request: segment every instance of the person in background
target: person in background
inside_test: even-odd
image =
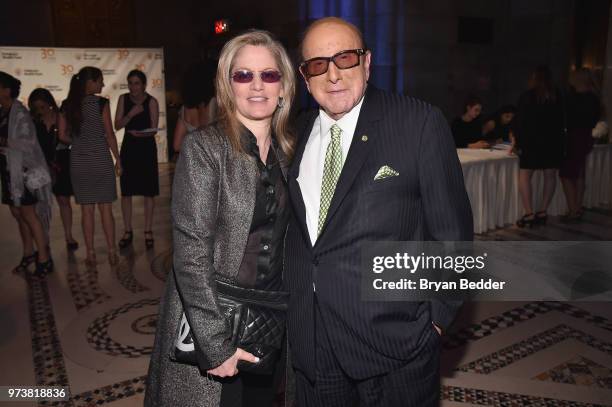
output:
[[[482,103],[478,97],[474,96],[469,96],[464,105],[465,109],[463,114],[452,122],[451,129],[455,142],[456,148],[472,148],[474,149],[489,148],[490,144],[484,139],[483,132],[483,124],[481,119]]]
[[[555,191],[557,179],[556,175],[564,153],[564,103],[562,93],[553,86],[551,70],[546,66],[538,66],[530,79],[531,88],[521,95],[518,106],[514,131],[516,140],[515,150],[519,157],[519,189],[524,210],[524,214],[517,222],[517,226],[522,227],[538,224],[545,224],[547,220],[547,211]],[[531,180],[535,170],[542,170],[544,174],[544,183],[542,200],[538,211],[534,214]]]
[[[58,135],[59,109],[53,96],[47,89],[37,88],[32,91],[28,99],[29,108],[35,123],[39,142],[43,150],[53,178],[53,192],[57,200],[65,236],[66,246],[69,251],[78,250],[78,243],[72,235],[72,213],[71,198],[73,192],[70,174],[70,146],[60,141]]]
[[[179,111],[179,117],[174,131],[173,142],[173,148],[176,154],[180,153],[181,146],[186,134],[213,121],[216,110],[216,104],[214,96],[214,86],[213,82],[216,74],[216,67],[209,63],[201,63],[190,68],[186,73],[183,79],[181,92],[183,101],[183,105]]]
[[[498,110],[494,116],[487,121],[484,126],[486,139],[493,143],[512,143],[514,138],[512,131],[512,123],[516,113],[516,108],[512,105],[507,105]]]
[[[50,255],[44,228],[35,205],[40,202],[49,212],[51,203],[51,178],[45,158],[37,139],[35,126],[27,109],[17,99],[20,92],[21,82],[7,73],[0,71],[0,171],[2,203],[9,206],[12,215],[18,223],[23,249],[23,255],[20,264],[15,268],[15,272],[25,272],[30,264],[36,262],[35,274],[43,275],[53,271],[53,261]],[[37,251],[33,250],[35,244]]]
[[[126,129],[120,152],[122,171],[120,181],[122,198],[121,203],[124,227],[124,233],[119,242],[119,247],[124,248],[130,245],[133,239],[132,214],[132,196],[144,196],[145,221],[144,232],[146,249],[154,247],[154,241],[152,229],[154,206],[154,197],[159,195],[159,182],[157,152],[155,137],[155,131],[142,131],[148,129],[157,129],[159,119],[159,104],[157,100],[146,92],[147,79],[145,74],[138,70],[131,70],[127,77],[129,93],[121,95],[118,102],[115,118],[115,130]]]
[[[583,214],[582,205],[585,187],[585,171],[587,155],[591,152],[594,142],[592,134],[593,129],[601,117],[602,112],[601,105],[601,99],[591,71],[583,68],[572,73],[571,82],[573,89],[568,98],[568,112],[567,121],[568,129],[567,152],[561,164],[559,172],[568,206],[568,212],[563,219],[567,221],[575,221],[580,219]]]
[[[87,251],[86,263],[92,267],[97,263],[94,245],[94,226],[96,205],[99,209],[108,250],[108,257],[110,265],[116,265],[118,261],[115,246],[115,227],[111,204],[117,199],[115,174],[121,175],[121,164],[116,137],[113,130],[108,99],[95,95],[101,92],[104,85],[102,71],[95,67],[87,66],[82,68],[72,77],[68,96],[62,105],[59,126],[59,136],[61,141],[67,144],[72,144],[70,162],[71,178],[77,204],[81,205],[83,234]],[[111,151],[115,159],[115,166],[111,155]]]

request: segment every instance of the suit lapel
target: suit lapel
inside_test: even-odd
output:
[[[297,180],[299,176],[300,166],[308,139],[318,112],[317,111],[310,113],[306,113],[307,116],[302,125],[297,125],[298,131],[299,141],[291,167],[288,173],[288,180],[290,196],[293,203],[295,214],[305,239],[311,246],[311,242],[306,221],[306,212],[301,189]]]
[[[329,223],[338,209],[349,190],[355,180],[371,149],[371,144],[376,141],[376,123],[381,119],[380,105],[378,98],[378,90],[369,85],[365,95],[363,104],[360,113],[349,151],[347,156],[329,208],[325,224],[322,229],[317,243],[321,240]]]

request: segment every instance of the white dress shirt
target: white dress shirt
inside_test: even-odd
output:
[[[342,164],[344,165],[354,135],[363,101],[363,96],[361,101],[350,111],[337,121],[333,119],[321,109],[314,123],[301,160],[298,179],[306,211],[306,222],[313,247],[317,239],[318,222],[320,207],[321,186],[323,177],[324,165],[327,148],[332,139],[330,129],[334,123],[341,128]]]

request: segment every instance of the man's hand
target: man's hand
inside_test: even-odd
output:
[[[207,371],[207,373],[215,376],[222,377],[230,377],[235,375],[239,372],[236,366],[239,360],[244,360],[253,363],[259,362],[259,358],[256,357],[250,353],[243,350],[239,348],[237,349],[233,356],[232,356],[223,363],[217,367],[213,369]]]

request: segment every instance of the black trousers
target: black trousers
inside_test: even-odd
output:
[[[350,379],[341,368],[335,356],[329,341],[326,328],[322,320],[317,306],[315,306],[316,342],[316,375],[315,382],[310,382],[300,371],[296,372],[297,407],[433,407],[439,405],[440,389],[439,362],[439,355],[440,337],[433,329],[420,355],[414,360],[399,369],[383,375],[361,380]]]

